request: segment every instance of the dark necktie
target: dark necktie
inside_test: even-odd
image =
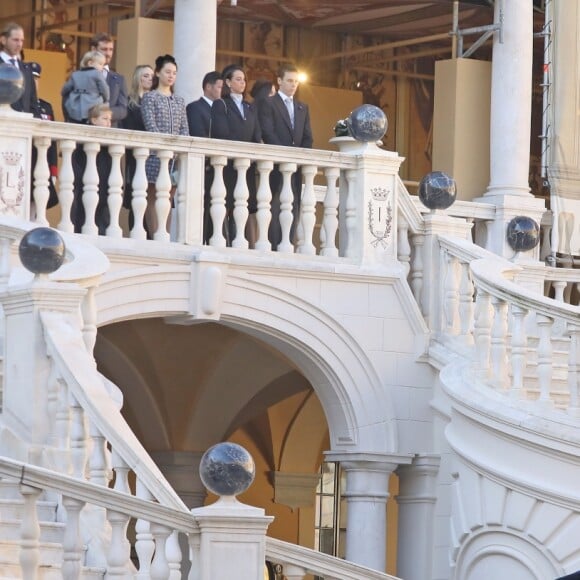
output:
[[[16,58],[11,58],[9,59],[11,63],[14,67],[18,68],[18,62]]]

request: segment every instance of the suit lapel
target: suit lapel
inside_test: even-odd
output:
[[[293,133],[292,125],[289,113],[287,108],[280,95],[276,94],[273,98],[275,99],[274,103],[275,102],[279,112],[284,120],[291,134]]]

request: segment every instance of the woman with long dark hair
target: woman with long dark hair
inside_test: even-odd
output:
[[[173,56],[166,54],[157,58],[155,62],[154,77],[151,91],[145,93],[142,98],[141,111],[145,129],[150,132],[165,133],[176,135],[189,135],[185,100],[181,97],[174,94],[174,87],[177,75],[177,65]],[[155,211],[156,182],[160,169],[160,160],[154,153],[146,160],[146,172],[149,185],[148,189],[146,219],[149,231],[154,235],[157,231],[157,217]],[[174,192],[174,188],[171,189],[171,197]]]
[[[246,84],[245,73],[242,67],[238,65],[229,65],[222,73],[223,79],[222,98],[213,102],[211,113],[211,120],[210,137],[229,140],[260,143],[262,140],[256,107],[244,99]],[[233,217],[234,199],[234,192],[237,176],[237,172],[233,165],[231,158],[224,170],[224,180],[226,187],[226,236],[230,245],[236,234]],[[251,248],[257,239],[255,214],[257,210],[255,168],[253,164],[248,168],[246,175],[249,192],[248,205],[249,216],[246,231],[246,235]]]

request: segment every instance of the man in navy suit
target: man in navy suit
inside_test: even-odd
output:
[[[216,71],[211,71],[204,76],[202,84],[203,96],[199,99],[188,104],[186,108],[190,135],[197,137],[209,137],[210,131],[211,107],[214,101],[220,98],[223,84],[223,80],[220,72]]]
[[[188,104],[186,110],[190,135],[196,137],[209,137],[211,125],[211,108],[214,101],[220,98],[223,84],[222,74],[218,71],[211,71],[205,75],[202,82],[203,96],[199,99]],[[213,233],[213,229],[209,211],[211,199],[210,190],[213,179],[214,172],[208,157],[205,164],[204,196],[203,239],[204,243],[208,243]]]
[[[114,49],[114,42],[112,37],[106,33],[102,32],[97,34],[90,40],[90,46],[91,50],[96,50],[102,53],[105,57],[105,66],[103,71],[110,93],[109,106],[113,114],[112,121],[112,127],[117,127],[119,122],[127,116],[128,97],[126,83],[124,77],[109,68],[113,57]]]
[[[31,64],[23,62],[22,57],[22,53],[24,42],[24,32],[22,26],[16,23],[12,22],[6,25],[0,33],[0,43],[1,47],[0,58],[1,61],[17,68],[21,71],[24,79],[24,91],[20,98],[11,105],[13,109],[20,112],[33,113],[37,116],[39,116],[35,108],[38,102]]]
[[[268,144],[296,147],[311,148],[313,141],[308,105],[293,98],[299,86],[299,77],[297,68],[290,64],[283,64],[278,71],[278,80],[279,89],[276,94],[262,101],[259,108],[259,117],[263,141]],[[282,186],[282,176],[277,168],[271,174],[270,182],[272,193],[272,219],[269,231],[269,238],[275,251],[280,242],[282,233],[279,220],[280,208],[280,193]],[[297,171],[292,177],[293,205],[293,221],[289,239],[292,241],[295,228],[299,219],[302,183],[301,172]]]

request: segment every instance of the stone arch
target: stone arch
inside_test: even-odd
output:
[[[224,283],[220,289],[213,287],[221,296],[219,314],[210,318],[265,342],[289,359],[311,383],[323,407],[329,428],[331,449],[356,452],[395,453],[399,450],[391,398],[384,387],[373,364],[359,343],[345,327],[322,308],[292,293],[251,278],[231,266],[222,268]],[[98,291],[100,325],[138,318],[167,316],[170,321],[177,322],[182,315],[184,325],[207,319],[190,313],[191,304],[199,301],[206,290],[202,280],[197,280],[180,264],[173,267],[169,266],[132,271],[130,277],[125,277],[118,272],[104,279]]]

